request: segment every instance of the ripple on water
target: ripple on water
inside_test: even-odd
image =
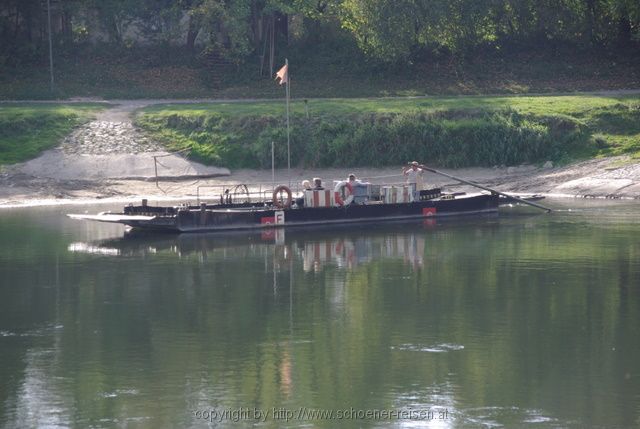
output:
[[[104,398],[114,398],[116,397],[129,395],[131,396],[138,395],[139,391],[135,389],[116,389],[116,390],[109,392],[103,392],[99,395]]]
[[[44,337],[52,335],[55,331],[63,329],[65,327],[62,325],[47,325],[40,328],[36,328],[28,331],[22,332],[0,331],[0,337]]]
[[[483,407],[464,409],[459,410],[458,415],[462,423],[476,425],[480,427],[512,427],[525,425],[535,427],[551,428],[562,427],[572,427],[571,422],[561,422],[557,419],[546,415],[543,410],[531,409],[525,409],[514,406],[508,407],[493,406],[491,407]]]
[[[419,352],[438,353],[442,353],[452,351],[463,350],[464,346],[463,345],[447,343],[438,344],[429,346],[410,344],[404,344],[397,346],[392,346],[391,349],[393,350],[408,351]]]

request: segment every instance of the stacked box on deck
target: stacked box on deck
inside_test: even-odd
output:
[[[335,201],[334,192],[331,190],[325,189],[327,190],[304,190],[304,207],[331,207],[335,205]]]
[[[369,195],[371,200],[380,200],[381,198],[381,185],[377,184],[370,184],[369,187]]]
[[[401,185],[399,186],[386,186],[382,187],[382,198],[385,204],[406,203],[413,201],[411,187],[407,185]]]
[[[371,183],[366,183],[356,182],[353,186],[354,203],[359,204],[363,204],[371,198]]]

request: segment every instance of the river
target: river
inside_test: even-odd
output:
[[[637,202],[548,201],[560,210],[550,215],[506,208],[497,216],[397,224],[255,234],[126,234],[120,226],[77,222],[63,216],[68,212],[96,211],[95,207],[52,207],[0,210],[0,427],[228,427],[257,425],[267,427],[426,427],[430,428],[485,427],[631,427],[640,425],[640,220]]]

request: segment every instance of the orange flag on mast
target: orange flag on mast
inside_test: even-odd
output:
[[[281,85],[287,83],[288,79],[288,64],[285,64],[276,74],[276,80],[280,79],[280,82],[277,82]]]

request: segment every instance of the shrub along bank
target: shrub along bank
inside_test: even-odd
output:
[[[398,165],[414,159],[436,166],[453,167],[511,165],[549,161],[562,162],[602,155],[623,153],[640,154],[640,104],[638,98],[571,97],[468,97],[444,99],[315,100],[295,103],[291,120],[291,164],[309,167],[337,167]],[[192,158],[205,163],[231,167],[268,168],[271,162],[271,142],[275,142],[276,166],[286,166],[286,125],[281,105],[276,103],[228,103],[226,104],[156,106],[145,110],[136,120],[137,124],[176,150],[188,148]]]

